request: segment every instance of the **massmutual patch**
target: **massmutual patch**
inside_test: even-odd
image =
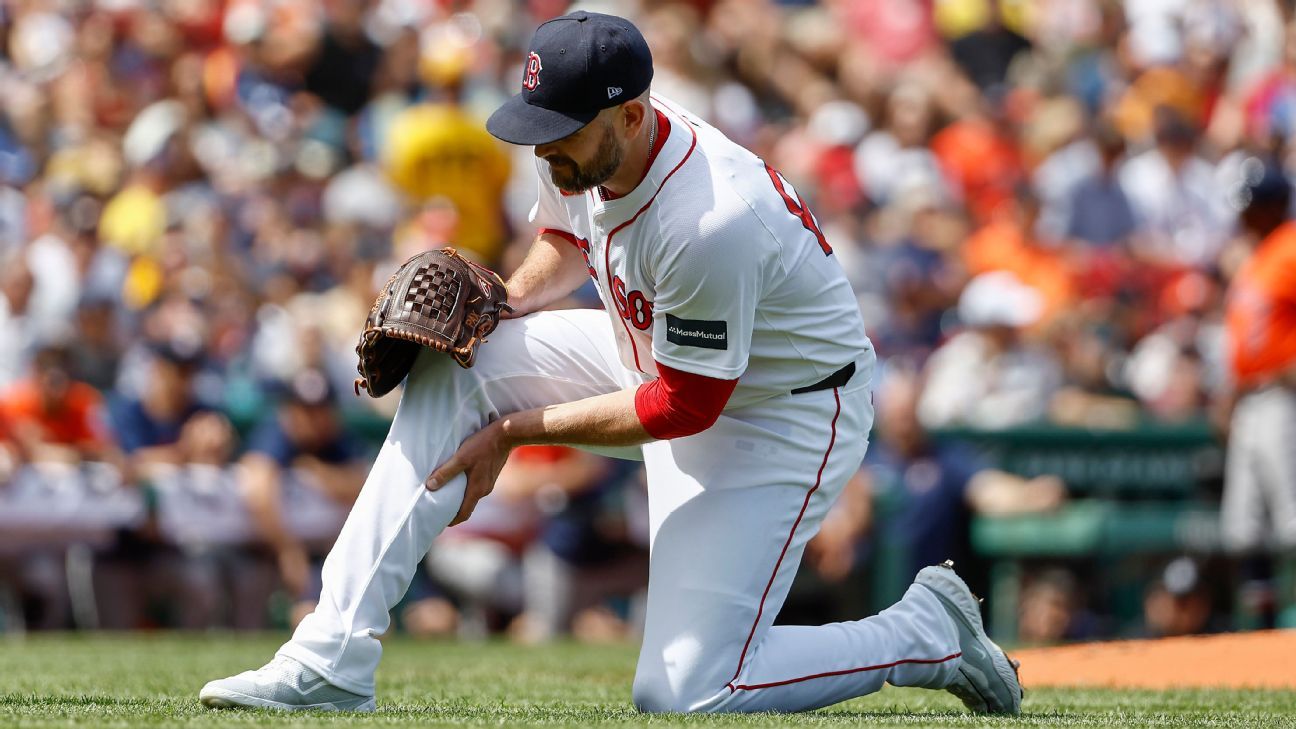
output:
[[[720,350],[727,350],[727,323],[722,321],[682,319],[666,313],[667,337],[668,341],[681,346],[689,346]]]

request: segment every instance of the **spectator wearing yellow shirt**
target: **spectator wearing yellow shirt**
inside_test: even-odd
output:
[[[424,103],[403,110],[393,121],[383,144],[382,159],[384,168],[396,186],[413,199],[423,203],[448,202],[456,214],[447,242],[484,262],[496,262],[507,239],[503,206],[503,193],[509,177],[509,159],[480,122],[455,105],[447,103]]]

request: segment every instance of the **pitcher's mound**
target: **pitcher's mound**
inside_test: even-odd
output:
[[[1158,689],[1181,688],[1251,688],[1296,689],[1296,629],[1181,638],[1111,642],[1011,651],[1011,657],[1021,660],[1020,676],[1024,687],[1093,687]]]

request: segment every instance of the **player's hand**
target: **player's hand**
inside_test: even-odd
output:
[[[497,421],[477,432],[464,441],[454,455],[446,463],[435,469],[425,482],[425,487],[430,491],[437,491],[459,474],[465,474],[467,478],[464,498],[460,510],[451,522],[451,526],[461,523],[469,517],[478,502],[492,491],[496,480],[512,449],[506,441],[502,430]]]

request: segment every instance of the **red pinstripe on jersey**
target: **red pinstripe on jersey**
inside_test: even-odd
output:
[[[731,692],[739,690],[756,690],[792,684],[815,679],[839,676],[890,668],[907,664],[940,664],[961,657],[961,652],[957,652],[941,658],[931,659],[903,659],[884,664],[860,667],[816,674],[768,683],[750,685],[740,684],[735,686],[731,685]]]

